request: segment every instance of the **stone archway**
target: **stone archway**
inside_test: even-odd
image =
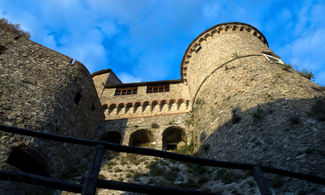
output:
[[[43,176],[50,176],[46,161],[36,152],[32,150],[28,146],[24,145],[20,145],[16,147],[12,150],[12,151],[7,159],[7,163],[25,172],[26,172]]]
[[[179,127],[167,127],[169,128],[165,129],[162,135],[162,141],[163,145],[162,149],[165,150],[174,150],[178,149],[182,145],[186,145],[186,136],[185,131],[183,128]]]
[[[117,144],[120,144],[122,139],[122,138],[121,134],[117,131],[111,131],[104,133],[100,138],[100,140],[109,142]]]
[[[153,144],[153,136],[151,131],[147,129],[142,129],[134,132],[130,135],[129,144],[129,146],[144,147],[149,147],[149,148],[153,147],[152,142]]]

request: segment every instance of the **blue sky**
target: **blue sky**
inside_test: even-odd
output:
[[[266,37],[272,50],[281,57],[284,62],[295,66],[300,70],[306,68],[315,74],[315,82],[325,87],[325,1],[270,0],[266,1],[254,0],[229,0],[225,1],[209,0],[0,0],[0,18],[7,18],[10,22],[21,24],[22,29],[30,32],[32,40],[82,62],[88,68],[91,73],[103,69],[111,68],[120,77],[123,82],[132,82],[176,79],[180,79],[180,64],[185,51],[193,39],[206,29],[219,23],[238,21],[251,24],[260,30]]]

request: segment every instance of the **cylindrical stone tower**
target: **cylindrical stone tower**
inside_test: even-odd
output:
[[[182,78],[188,83],[190,96],[193,98],[201,84],[217,67],[239,56],[254,55],[261,55],[262,52],[271,52],[269,48],[266,40],[262,33],[255,28],[247,24],[239,23],[226,23],[222,24],[219,24],[201,33],[190,45],[186,51],[182,61],[181,70]]]
[[[184,56],[182,63],[182,77],[187,84],[192,102],[193,140],[199,155],[220,160],[226,160],[259,163],[298,171],[303,169],[324,174],[324,159],[307,151],[317,151],[324,147],[325,128],[315,117],[314,109],[324,96],[323,89],[308,79],[305,75],[292,69],[290,65],[284,64],[277,55],[271,51],[265,38],[257,29],[249,25],[240,23],[226,23],[214,26],[201,34],[191,43]],[[307,159],[300,157],[309,155]],[[290,163],[287,159],[291,159]]]

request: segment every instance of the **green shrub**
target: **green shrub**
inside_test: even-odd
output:
[[[159,128],[159,125],[156,123],[152,123],[151,127],[152,125],[152,128]]]
[[[158,164],[157,162],[153,162],[155,163],[151,163],[149,166],[150,170],[150,174],[154,176],[162,176],[163,174],[166,170],[161,168]]]
[[[237,173],[236,173],[232,170],[227,170],[224,174],[222,178],[221,177],[222,181],[226,184],[229,184],[233,182],[237,182],[238,181],[246,178],[245,175]]]
[[[201,185],[193,180],[194,179],[189,179],[186,183],[182,183],[177,185],[179,188],[190,189],[198,189]]]
[[[208,152],[209,148],[210,150],[210,145],[209,144],[205,144],[202,146],[202,150],[205,152]]]
[[[232,119],[231,120],[233,124],[236,124],[240,122],[241,118],[237,113],[233,113],[232,115]]]
[[[313,80],[315,78],[314,74],[310,71],[306,70],[308,69],[303,69],[303,70],[299,72],[301,76],[302,76],[310,80]]]
[[[315,104],[312,106],[311,111],[312,115],[314,115],[315,116],[317,120],[321,121],[325,121],[325,100],[317,100]]]
[[[236,59],[240,57],[238,53],[236,52],[234,52],[232,56],[235,60]]]
[[[279,64],[281,63],[277,64],[284,70],[290,72],[292,70],[292,66],[288,64]]]
[[[195,103],[198,105],[204,104],[205,103],[203,99],[197,99]]]
[[[217,174],[215,176],[214,180],[217,180],[222,179],[227,171],[226,169],[221,169],[219,170],[218,170]]]
[[[297,125],[301,124],[301,120],[299,116],[294,115],[290,117],[290,121],[291,125]]]
[[[9,23],[7,19],[2,18],[1,20],[0,18],[0,29],[4,30],[4,31],[16,34],[16,35],[24,37],[28,39],[30,38],[30,34],[29,33],[24,31],[21,29],[19,24],[13,24]]]
[[[117,167],[117,168],[114,169],[114,172],[122,172],[122,170],[121,169]]]
[[[252,113],[251,114],[251,115],[254,121],[256,122],[262,120],[264,118],[264,114],[265,114],[264,110],[259,107]]]
[[[285,184],[284,183],[284,182],[282,178],[278,176],[276,176],[272,178],[269,182],[270,186],[274,188],[279,187]]]
[[[194,175],[200,175],[206,172],[207,170],[208,169],[204,166],[203,166],[196,164],[188,164],[188,172]]]
[[[182,154],[187,154],[192,155],[194,152],[194,145],[192,141],[190,145],[186,145],[180,148],[179,148],[174,152]]]

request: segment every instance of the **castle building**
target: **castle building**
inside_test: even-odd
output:
[[[250,25],[241,23],[226,23],[217,25],[207,30],[197,37],[189,46],[184,55],[181,66],[181,79],[177,80],[131,83],[122,83],[111,69],[99,71],[92,74],[93,80],[101,103],[104,109],[105,116],[105,120],[101,125],[100,129],[102,136],[106,138],[110,137],[119,138],[116,142],[124,145],[143,146],[166,150],[171,149],[176,149],[178,145],[190,144],[193,140],[193,132],[191,128],[191,111],[194,103],[209,79],[219,66],[232,60],[240,55],[252,60],[253,64],[256,57],[268,61],[272,61],[282,63],[279,56],[275,55],[268,47],[268,43],[262,33]]]
[[[324,98],[324,90],[281,61],[279,56],[272,52],[264,35],[251,25],[236,22],[219,24],[208,29],[195,38],[186,50],[181,63],[181,79],[149,82],[129,83],[122,83],[111,69],[103,70],[91,74],[81,63],[14,33],[0,29],[0,124],[30,129],[41,132],[92,139],[99,139],[129,146],[147,147],[162,150],[174,150],[192,143],[201,156],[209,158],[244,162],[263,163],[292,170],[301,169],[308,170],[313,173],[325,173],[324,168],[325,158],[321,157],[324,153],[308,152],[306,158],[301,157],[302,151],[324,151],[324,124],[313,118],[310,112],[318,97]],[[59,178],[74,166],[87,163],[84,157],[89,152],[89,148],[66,144],[52,142],[0,132],[0,169],[9,170],[20,169],[24,171]],[[0,193],[12,192],[18,188],[5,181],[1,181]],[[299,120],[294,123],[291,116],[297,116]]]

